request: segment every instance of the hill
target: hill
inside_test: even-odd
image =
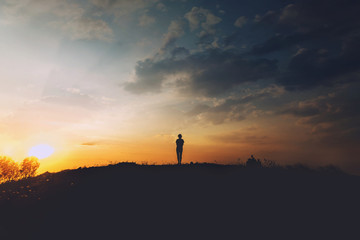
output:
[[[353,239],[359,223],[360,197],[359,191],[360,177],[348,175],[331,168],[312,170],[298,166],[283,168],[246,168],[242,166],[235,166],[208,164],[197,164],[177,166],[173,165],[138,165],[130,163],[121,163],[104,167],[81,168],[54,173],[45,173],[36,177],[0,185],[0,198],[1,214],[0,231],[4,239],[153,239],[161,238],[168,239],[260,239],[264,238],[291,239],[323,239],[330,238]]]

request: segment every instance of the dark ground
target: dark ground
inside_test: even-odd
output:
[[[200,164],[177,166],[142,166],[126,163],[103,167],[97,167],[63,171],[58,173],[46,173],[37,177],[0,185],[0,239],[191,239],[360,239],[360,177],[347,175],[331,168],[314,171],[299,166],[284,168],[246,168],[242,166],[227,166],[208,164]]]

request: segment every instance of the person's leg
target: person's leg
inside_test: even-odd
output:
[[[177,157],[178,163],[179,165],[180,163],[180,154],[179,150],[176,150]]]
[[[182,155],[182,150],[180,150],[179,153],[179,165],[181,165]]]

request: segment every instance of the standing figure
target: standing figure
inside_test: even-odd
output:
[[[181,165],[182,156],[184,141],[181,134],[180,135],[179,133],[178,138],[176,141],[176,151],[177,155],[178,165]]]

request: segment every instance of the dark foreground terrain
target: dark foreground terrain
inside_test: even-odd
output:
[[[0,239],[191,239],[360,239],[360,177],[347,175],[331,168],[315,171],[300,167],[280,168],[246,168],[242,166],[226,166],[207,164],[197,164],[180,166],[142,166],[126,163],[103,167],[86,168],[53,173],[46,173],[37,177],[0,185]]]

